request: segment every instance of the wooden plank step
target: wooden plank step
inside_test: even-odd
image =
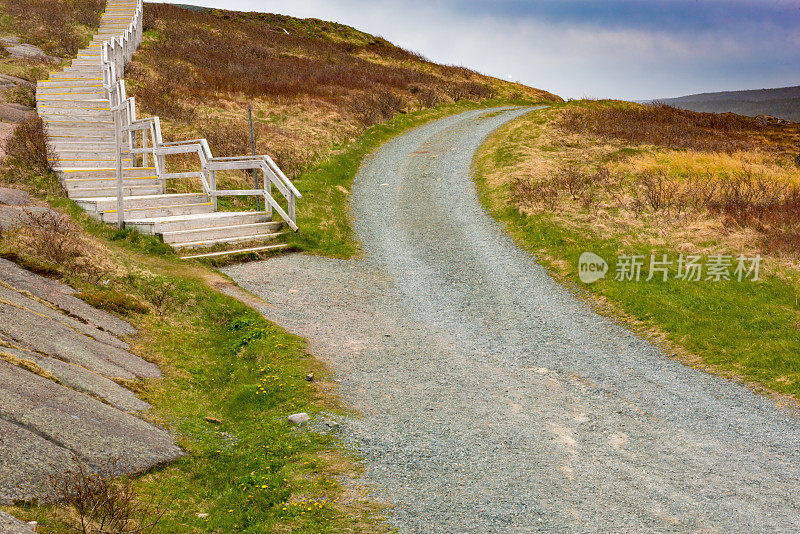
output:
[[[116,179],[116,169],[112,167],[104,168],[81,168],[65,169],[61,171],[63,179],[68,180],[80,180],[84,179],[91,180]],[[124,178],[152,178],[156,176],[155,167],[123,167]]]
[[[116,196],[116,178],[112,179],[62,179],[63,186],[69,191],[76,191],[84,189],[103,189],[114,190],[105,195],[98,195],[100,196],[111,197]],[[126,187],[142,187],[159,185],[158,179],[151,177],[123,177],[123,185]],[[147,194],[160,194],[160,191],[153,193],[144,193]],[[79,194],[74,196],[80,197]]]
[[[246,238],[256,236],[270,236],[277,237],[280,233],[274,231],[281,226],[281,222],[264,222],[266,223],[242,224],[238,224],[230,226],[222,226],[165,232],[159,232],[165,243],[173,245],[188,243],[200,243],[206,241],[228,238]]]
[[[153,195],[131,196],[124,199],[125,205],[125,209],[156,208],[167,208],[178,205],[197,204],[202,204],[210,202],[205,194],[199,193],[186,193],[184,194],[159,194]],[[75,202],[89,211],[102,212],[106,212],[116,210],[117,206],[117,198],[114,196],[88,199],[74,198]]]
[[[131,209],[125,208],[125,220],[165,216],[169,216],[195,214],[210,213],[214,211],[213,203],[209,202],[207,203],[177,205],[166,207],[148,207]],[[95,213],[88,213],[104,222],[113,223],[117,223],[118,218],[116,209],[99,214]]]
[[[269,223],[275,225],[274,232],[283,224],[279,221],[275,222],[271,221],[270,217],[266,212],[258,211],[248,211],[244,212],[219,212],[197,215],[191,215],[172,217],[160,217],[130,221],[140,232],[153,235],[168,232],[230,226],[244,224]]]
[[[101,82],[92,80],[56,81],[45,80],[37,82],[37,95],[79,94],[77,95],[86,94],[102,93],[104,99],[106,93]]]
[[[273,241],[281,235],[281,233],[272,233],[270,234],[257,234],[246,236],[229,236],[202,240],[191,242],[169,243],[172,248],[176,250],[207,248],[220,245],[230,245],[246,243],[253,243],[257,242],[261,243]]]
[[[222,251],[207,253],[193,254],[181,256],[181,259],[197,259],[215,257],[234,254],[269,251],[270,250],[280,250],[289,246],[286,244],[276,244],[274,245],[269,245],[257,247],[253,247],[242,249],[238,249]]]
[[[93,198],[106,197],[117,193],[116,185],[106,187],[92,188],[83,187],[67,188],[67,193],[70,198],[84,198],[82,199]],[[126,182],[123,188],[123,195],[126,197],[130,196],[151,195],[156,195],[160,193],[161,189],[159,184],[139,184],[131,185]]]
[[[78,167],[83,168],[106,168],[110,164],[114,164],[116,160],[92,160],[86,159],[75,158],[71,159],[57,159],[53,161],[53,169],[56,171],[60,171],[63,169],[70,169]],[[130,159],[123,159],[123,165],[128,166],[132,166],[133,161]]]
[[[84,90],[75,92],[65,91],[37,91],[37,107],[46,109],[50,108],[59,109],[72,109],[70,108],[110,111],[110,102],[106,92],[101,90]]]

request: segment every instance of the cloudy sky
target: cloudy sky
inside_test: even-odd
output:
[[[434,61],[467,66],[481,72],[549,90],[565,97],[614,97],[634,100],[676,96],[701,92],[800,85],[800,0],[401,0],[184,0],[173,2],[244,11],[269,12],[337,21],[386,38],[405,48],[417,51]]]

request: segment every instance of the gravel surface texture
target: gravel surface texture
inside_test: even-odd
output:
[[[793,414],[740,385],[694,370],[664,356],[652,345],[597,314],[552,280],[531,256],[517,248],[480,206],[469,171],[473,155],[485,137],[499,126],[532,109],[473,110],[426,125],[388,143],[365,164],[354,185],[352,206],[356,232],[363,245],[364,257],[349,262],[296,254],[225,269],[239,284],[270,303],[259,307],[268,318],[309,339],[313,352],[332,363],[344,400],[362,415],[341,422],[341,436],[363,455],[367,470],[363,478],[374,498],[393,505],[390,521],[400,532],[614,532],[712,531],[735,532],[796,531],[800,525],[800,420]]]

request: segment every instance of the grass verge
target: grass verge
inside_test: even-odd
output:
[[[140,331],[129,340],[134,352],[160,365],[163,378],[126,384],[153,406],[143,417],[173,431],[187,455],[171,465],[151,470],[135,480],[133,486],[141,502],[163,502],[164,515],[153,532],[381,532],[380,513],[348,485],[347,479],[357,473],[356,463],[339,448],[335,432],[324,425],[301,429],[290,424],[285,416],[301,411],[334,419],[342,413],[324,365],[309,354],[305,341],[268,322],[253,308],[212,288],[230,282],[204,266],[181,261],[159,240],[130,231],[120,232],[85,215],[73,202],[55,193],[41,198],[63,215],[24,231],[4,232],[0,238],[0,254],[71,284],[87,302],[122,316]],[[21,504],[3,509],[22,519],[39,521],[39,532],[65,532],[73,525],[74,513],[60,506]],[[30,177],[29,182],[38,184],[56,179],[53,175]],[[21,181],[19,168],[14,171],[17,184]],[[314,382],[305,379],[313,370]]]
[[[564,162],[597,168],[603,164],[620,162],[624,167],[644,153],[658,153],[663,147],[630,143],[618,143],[606,138],[570,136],[557,129],[557,114],[563,109],[600,106],[601,103],[581,102],[561,105],[523,117],[501,128],[489,138],[475,157],[475,176],[482,202],[490,214],[499,221],[520,246],[530,252],[577,295],[657,341],[672,355],[691,365],[779,393],[800,397],[800,305],[800,275],[792,259],[784,255],[773,255],[755,239],[746,242],[728,239],[734,231],[712,233],[717,215],[707,211],[678,214],[661,209],[643,208],[636,216],[624,217],[626,207],[595,201],[591,204],[581,203],[581,192],[568,193],[568,180],[534,207],[521,201],[520,182],[528,184],[533,193],[554,185],[550,178]],[[700,256],[705,264],[716,254],[731,254],[735,265],[737,254],[764,255],[759,281],[687,281],[676,279],[679,254]],[[607,277],[589,285],[579,281],[578,260],[583,251],[592,251],[610,262]],[[615,281],[615,260],[624,255],[642,255],[644,263],[642,281]],[[651,254],[660,259],[664,253],[673,261],[666,282],[659,275],[646,282]],[[624,179],[632,179],[631,175],[620,176],[617,198],[627,191]],[[598,187],[598,179],[592,179],[587,187]]]

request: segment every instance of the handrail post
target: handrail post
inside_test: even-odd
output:
[[[217,209],[216,180],[216,172],[217,171],[213,170],[208,171],[209,191],[213,205],[214,211],[218,210]]]
[[[256,155],[256,149],[254,132],[252,112],[252,106],[248,104],[248,117],[249,121],[250,139],[252,157]],[[254,186],[255,190],[259,188],[258,178],[258,174],[257,169],[253,168],[252,173],[253,171]],[[260,211],[260,200],[258,196],[256,196],[256,211]]]
[[[114,109],[113,114],[115,129],[116,175],[117,197],[117,205],[118,227],[120,230],[124,229],[124,203],[122,153],[122,133],[119,115],[121,110],[118,107]]]
[[[265,195],[268,195],[271,199],[272,195],[272,181],[267,178],[266,170],[262,168],[262,176],[264,184]],[[265,196],[265,211],[268,215],[270,222],[273,218],[273,208],[271,204]]]
[[[141,131],[142,139],[142,146],[141,144],[143,150],[142,155],[142,167],[148,167],[149,161],[147,150],[148,146],[147,137],[147,132],[143,130]]]

